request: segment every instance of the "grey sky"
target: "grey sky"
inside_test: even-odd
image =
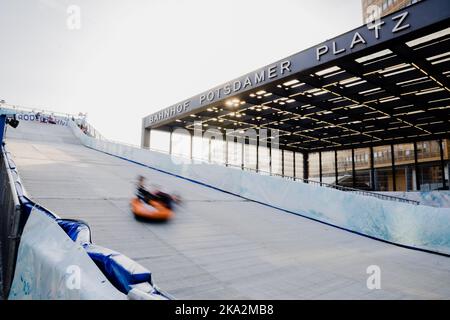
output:
[[[361,0],[226,0],[0,0],[0,98],[10,103],[32,107],[40,107],[62,112],[88,112],[88,120],[108,138],[136,144],[140,142],[141,118],[158,110],[306,48],[362,25]],[[77,5],[81,10],[81,30],[70,30],[67,26],[69,5]]]

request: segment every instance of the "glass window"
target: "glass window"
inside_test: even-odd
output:
[[[359,149],[355,149],[354,154],[355,152],[355,168],[356,170],[363,169],[370,169],[370,148],[361,148]]]
[[[396,191],[411,191],[415,190],[415,172],[414,165],[402,165],[400,166],[396,166]]]
[[[304,162],[303,154],[298,152],[296,152],[295,155],[295,164],[296,178],[304,179],[304,172],[303,160]]]
[[[393,191],[392,169],[390,168],[375,168],[374,172],[375,190],[378,191]]]
[[[269,174],[270,172],[270,149],[264,146],[259,146],[259,151],[258,158],[259,162],[258,164],[258,168],[261,173],[265,173]]]
[[[201,140],[201,146],[202,156],[201,156],[203,160],[209,162],[211,158],[210,153],[211,150],[210,145],[210,139],[209,139],[204,136]]]
[[[415,180],[414,157],[414,144],[410,143],[404,144],[394,145],[394,157],[396,168],[395,173],[396,187],[396,191],[411,191],[415,189]]]
[[[319,157],[319,153],[315,152],[317,153],[310,153],[309,155],[309,159],[308,163],[309,167],[309,179],[315,181],[319,181],[320,179]]]
[[[248,169],[256,170],[256,145],[253,143],[249,143],[251,144],[246,143],[244,147],[244,167]]]
[[[150,144],[151,148],[158,151],[169,152],[170,146],[170,132],[159,130],[154,129],[151,131],[150,140]]]
[[[276,174],[281,175],[282,173],[282,158],[281,149],[273,147],[271,151],[271,157],[272,165],[271,170],[272,174]]]
[[[174,132],[172,135],[172,154],[186,158],[190,157],[191,148],[190,147],[191,142],[191,138],[190,134],[189,134]]]
[[[423,162],[440,160],[440,152],[439,141],[433,140],[431,141],[426,141],[418,142],[417,145],[417,150],[418,162]]]
[[[442,182],[442,173],[443,175],[442,169],[440,163],[426,163],[418,165],[418,178],[420,189],[420,191],[429,191],[441,189],[443,187]]]
[[[241,167],[242,163],[242,144],[237,142],[232,141],[228,141],[228,164],[233,167]]]
[[[355,149],[354,154],[355,152],[355,187],[359,189],[368,190],[372,189],[371,188],[370,163],[370,148],[362,148],[358,149]]]
[[[223,164],[225,163],[225,144],[222,139],[217,139],[213,138],[212,140],[211,138],[211,161],[212,163]]]
[[[193,147],[192,145],[193,151],[192,149],[193,154],[192,156],[194,160],[206,161],[208,160],[207,153],[204,149],[203,139],[201,137],[195,136],[193,138]],[[206,155],[206,160],[205,158]]]
[[[393,185],[392,162],[391,146],[380,146],[373,148],[374,152],[374,168],[375,166],[374,175],[375,190],[380,191],[394,191]]]
[[[353,186],[352,165],[352,151],[350,150],[342,150],[337,152],[337,156],[338,178],[338,184],[342,186],[351,187]]]
[[[329,184],[335,184],[336,180],[335,169],[335,153],[334,151],[330,151],[328,152],[322,152],[322,182]]]
[[[374,152],[374,165],[375,167],[386,166],[390,166],[392,165],[391,154],[391,147],[389,146],[378,146],[380,147],[375,147],[373,148]]]
[[[450,152],[450,147],[449,140],[445,139],[444,141],[443,139],[443,147],[444,155],[444,159],[449,160],[450,158],[449,156]]]
[[[394,145],[394,157],[396,165],[404,163],[414,163],[414,146],[413,142],[408,144],[404,144]]]
[[[294,162],[293,153],[292,151],[284,150],[284,176],[293,177],[294,175]]]

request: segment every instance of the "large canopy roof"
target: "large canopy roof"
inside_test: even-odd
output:
[[[194,121],[201,121],[206,128],[243,130],[253,128],[277,129],[280,133],[281,148],[304,152],[343,149],[450,137],[450,2],[446,0],[425,0],[381,19],[301,52],[149,116],[143,119],[143,128],[170,128],[181,127],[192,130]]]

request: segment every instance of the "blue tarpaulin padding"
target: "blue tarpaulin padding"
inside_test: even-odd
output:
[[[42,299],[126,299],[126,295],[119,291],[110,283],[81,246],[71,240],[57,222],[39,209],[35,208],[31,211],[22,234],[17,256],[15,272],[8,299]]]
[[[73,241],[82,245],[87,243],[91,243],[91,234],[89,226],[85,222],[77,220],[65,219],[56,219],[59,225]]]
[[[109,249],[104,248],[100,246],[91,244],[86,244],[84,247],[88,254],[116,288],[123,292],[127,293],[131,289],[131,285],[147,282],[151,284],[151,273],[145,268],[124,255]]]
[[[91,243],[90,227],[83,221],[68,219],[61,219],[46,209],[35,204],[30,200],[26,198],[28,202],[24,207],[30,209],[30,217],[37,212],[44,215],[59,226],[69,239],[76,244],[83,247],[87,254],[103,274],[115,288],[124,294],[128,294],[133,288],[133,286],[144,283],[149,284],[149,292],[145,292],[152,298],[157,299],[164,299],[173,298],[154,287],[151,279],[151,275],[150,271],[131,259],[120,253]]]

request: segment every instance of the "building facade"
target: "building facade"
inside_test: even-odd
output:
[[[382,17],[397,11],[417,2],[421,0],[362,0],[362,4],[363,22],[367,23],[374,20],[374,19],[377,14]]]
[[[142,146],[147,148],[164,139],[169,140],[165,151],[193,159],[198,158],[240,169],[310,181],[374,191],[417,191],[448,190],[450,164],[450,0],[426,0],[413,4],[393,13],[384,15],[375,27],[367,24],[281,60],[145,117],[142,123]],[[413,3],[398,1],[378,2],[388,10]],[[262,133],[262,129],[271,132],[272,138]],[[200,138],[194,131],[200,126]],[[368,5],[378,1],[367,1]]]
[[[359,148],[351,150],[343,150],[337,151],[336,159],[333,151],[320,154],[316,153],[309,154],[309,162],[318,164],[321,160],[322,174],[318,165],[310,167],[310,179],[348,187],[354,187],[360,189],[382,191],[425,191],[440,190],[444,188],[443,179],[448,187],[449,165],[449,156],[450,152],[448,140],[444,139],[442,141],[438,140],[423,141],[415,143],[398,144],[382,146],[378,146],[371,148]],[[371,172],[371,158],[373,162],[373,169]],[[441,151],[444,162],[441,162]]]
[[[448,177],[448,172],[441,172],[439,164],[440,152],[440,148],[437,141],[423,142],[416,146],[418,161],[422,164],[419,166],[414,165],[414,144],[409,144],[395,145],[393,151],[390,146],[380,147],[375,151],[376,164],[375,179],[376,190],[397,190],[401,191],[424,190],[433,190],[442,186],[439,183],[443,176]],[[383,17],[400,10],[420,1],[421,0],[362,0],[362,5],[363,21],[368,24],[377,17]],[[356,168],[356,175],[364,178],[356,183],[360,186],[366,185],[369,175],[363,173],[367,171],[369,164],[357,159]],[[443,144],[444,159],[449,160],[449,141],[444,139]],[[363,154],[363,158],[367,158],[367,149]]]

